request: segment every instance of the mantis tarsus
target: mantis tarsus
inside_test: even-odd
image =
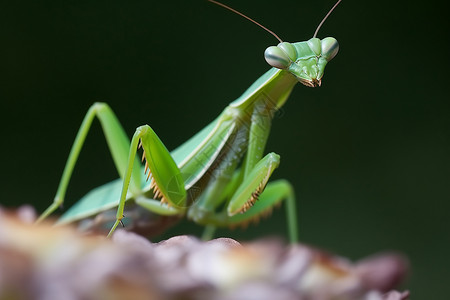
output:
[[[297,82],[312,87],[320,86],[325,66],[338,52],[338,42],[332,36],[321,40],[315,36],[329,12],[318,27],[313,37],[307,41],[294,43],[284,42],[271,32],[281,42],[276,46],[267,47],[264,57],[272,68],[255,81],[239,98],[229,104],[215,120],[175,150],[169,152],[149,125],[139,126],[130,141],[110,107],[104,103],[94,103],[87,113],[71,149],[54,201],[40,217],[39,221],[44,219],[62,205],[71,174],[94,117],[99,119],[120,178],[91,191],[61,217],[60,223],[76,222],[118,207],[109,236],[124,219],[125,206],[143,208],[158,215],[179,217],[185,215],[195,222],[206,226],[210,235],[217,226],[234,226],[247,223],[271,211],[272,207],[285,199],[289,234],[291,242],[297,241],[297,226],[294,191],[290,183],[284,179],[268,183],[269,178],[280,162],[279,154],[272,153],[263,156],[274,113],[285,103]],[[143,147],[143,168],[135,156],[139,147]],[[215,1],[208,0],[231,10],[236,11]]]

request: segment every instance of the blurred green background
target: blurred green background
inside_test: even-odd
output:
[[[412,272],[405,287],[411,290],[415,299],[448,299],[442,286],[450,279],[448,218],[450,190],[450,108],[448,93],[449,41],[448,13],[438,1],[344,1],[320,30],[319,37],[333,36],[338,39],[341,48],[337,56],[327,67],[321,88],[312,89],[299,85],[274,122],[267,149],[281,154],[281,165],[273,177],[289,179],[296,187],[301,241],[355,259],[383,250],[397,250],[407,254],[412,263]],[[0,74],[1,120],[1,205],[11,207],[30,202],[41,212],[53,198],[65,161],[77,130],[89,106],[95,101],[105,101],[111,105],[129,134],[139,125],[149,123],[169,148],[173,149],[208,123],[232,100],[237,97],[259,76],[268,69],[263,57],[265,47],[278,44],[273,37],[248,21],[205,1],[5,1],[0,4],[1,70]],[[280,35],[284,40],[293,42],[309,39],[334,1],[295,1],[289,0],[245,1],[229,0],[224,2],[254,18]],[[113,164],[101,131],[97,122],[90,133],[69,187],[66,207],[92,188],[117,177]],[[272,217],[245,231],[235,230],[230,236],[248,239],[270,235],[286,235],[284,210],[278,209]],[[185,226],[178,226],[168,234],[189,233]]]

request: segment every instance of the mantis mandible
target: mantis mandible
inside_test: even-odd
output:
[[[263,156],[274,113],[283,106],[295,85],[299,82],[310,87],[320,87],[326,64],[337,55],[339,46],[336,39],[328,37],[321,40],[316,37],[318,30],[328,16],[341,0],[336,3],[319,25],[313,37],[307,41],[294,43],[284,42],[271,31],[240,13],[216,1],[208,0],[243,16],[272,33],[280,42],[277,46],[268,47],[265,52],[265,59],[272,68],[255,81],[239,98],[229,104],[217,118],[199,132],[170,153],[149,125],[139,126],[130,141],[111,108],[106,103],[94,103],[88,111],[76,137],[64,169],[54,201],[41,215],[38,222],[44,219],[63,204],[68,184],[86,136],[95,117],[99,119],[120,178],[90,191],[60,218],[59,223],[68,223],[82,220],[118,207],[108,237],[124,219],[124,210],[129,206],[137,207],[158,215],[179,217],[185,215],[196,223],[207,226],[207,235],[212,235],[216,226],[233,226],[245,224],[271,211],[274,206],[285,199],[290,242],[296,242],[298,238],[294,190],[287,180],[267,181],[280,162],[280,156],[274,152]],[[143,168],[136,157],[138,148],[143,148],[142,160],[146,162]]]

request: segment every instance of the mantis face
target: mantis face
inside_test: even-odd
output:
[[[328,37],[321,40],[317,38],[312,38],[305,42],[291,43],[283,42],[275,46],[268,47],[265,52],[265,58],[269,65],[276,68],[286,70],[296,77],[298,81],[307,86],[312,87],[320,86],[325,67],[328,62],[335,57],[339,49],[339,45],[336,39],[331,37]]]

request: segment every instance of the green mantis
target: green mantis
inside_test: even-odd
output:
[[[63,204],[67,187],[77,159],[94,118],[99,119],[120,178],[91,191],[65,213],[58,223],[76,222],[112,210],[116,210],[109,236],[124,219],[124,212],[130,208],[148,211],[158,215],[177,218],[183,216],[207,227],[210,236],[215,227],[243,225],[269,212],[276,205],[285,199],[289,236],[292,243],[298,240],[294,190],[287,180],[269,181],[270,176],[280,163],[280,155],[273,153],[263,155],[273,116],[287,100],[294,86],[299,82],[310,87],[320,87],[326,64],[338,53],[338,42],[332,36],[321,40],[315,37],[318,30],[328,14],[317,29],[313,38],[303,42],[291,43],[280,41],[279,45],[266,48],[265,59],[272,68],[255,81],[239,98],[229,104],[219,116],[199,132],[170,153],[151,127],[146,125],[137,128],[130,142],[112,109],[106,103],[95,103],[86,114],[72,147],[54,201],[40,217],[39,221],[43,220]],[[139,147],[143,149],[142,160],[146,164],[142,167],[136,156]],[[210,1],[230,9],[224,5]]]

